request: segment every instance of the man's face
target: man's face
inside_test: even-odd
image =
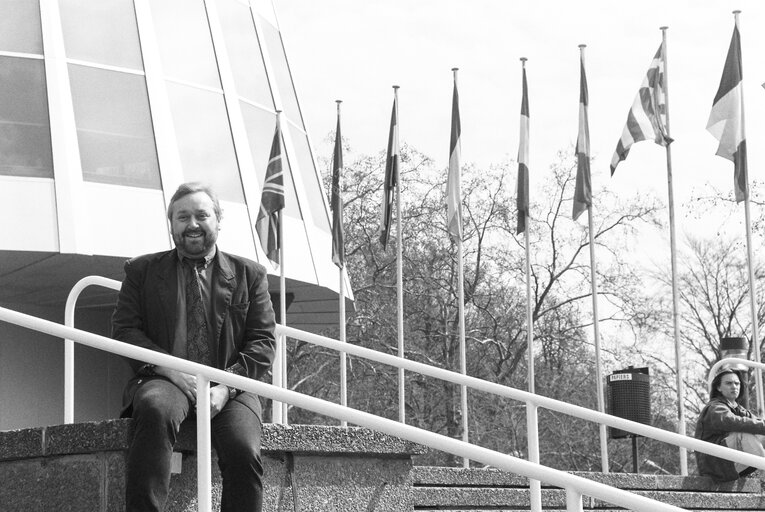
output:
[[[182,256],[197,259],[205,256],[214,246],[218,238],[219,224],[214,209],[214,204],[210,197],[204,192],[197,192],[187,195],[176,201],[172,206],[171,229],[173,239],[179,252]]]
[[[738,377],[734,374],[725,374],[722,378],[718,387],[718,391],[723,395],[723,397],[732,402],[735,402],[740,392],[740,382]]]

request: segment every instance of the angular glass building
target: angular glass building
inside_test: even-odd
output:
[[[125,258],[173,247],[165,214],[168,201],[180,182],[207,181],[218,191],[224,212],[219,242],[221,249],[258,260],[270,269],[273,294],[278,292],[278,271],[270,266],[253,231],[278,111],[282,111],[283,145],[287,156],[284,261],[288,296],[287,324],[314,331],[337,322],[338,273],[331,261],[330,216],[271,1],[265,0],[0,0],[0,199],[11,219],[0,239],[0,305],[62,323],[66,298],[73,285],[85,275],[99,275],[121,280]],[[57,423],[63,419],[63,342],[0,322],[0,430]],[[77,346],[75,421],[117,416],[122,386],[129,370],[120,358]],[[92,287],[81,295],[75,326],[107,336],[116,292]]]

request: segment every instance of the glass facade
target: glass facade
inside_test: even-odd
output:
[[[235,0],[223,0],[218,2],[220,18],[228,54],[239,97],[255,104],[274,110],[274,104],[261,51],[252,16],[248,7]]]
[[[0,19],[0,51],[24,53],[42,55],[43,51],[40,12],[38,2],[27,0],[0,0],[0,11],[2,15]]]
[[[84,66],[72,64],[68,66],[83,176],[86,181],[159,189],[161,185],[145,81],[143,76]]]
[[[278,109],[283,110],[282,125],[286,138],[285,215],[300,222],[310,215],[313,228],[329,234],[330,226],[321,184],[303,121],[281,38],[272,13],[260,12],[268,2],[253,9],[246,0],[107,0],[56,0],[41,12],[38,0],[0,0],[0,125],[0,176],[55,179],[59,211],[73,211],[64,202],[82,199],[81,182],[163,192],[152,201],[172,193],[163,189],[163,182],[204,181],[212,184],[222,200],[245,205],[253,218],[260,207],[258,190],[244,192],[243,183],[263,183]],[[90,201],[84,215],[102,217],[103,202]],[[99,189],[87,191],[117,197],[120,189]],[[245,151],[253,165],[239,166]],[[46,47],[55,49],[52,56],[43,54]],[[55,155],[50,141],[57,142]],[[74,143],[78,152],[68,151]]]
[[[280,34],[274,26],[261,18],[261,25],[263,28],[263,37],[268,50],[274,75],[273,80],[279,91],[282,103],[283,110],[287,118],[297,125],[303,127],[303,123],[288,65],[286,59]]]
[[[0,175],[53,178],[53,170],[44,67],[43,60],[0,56],[0,100]]]
[[[206,181],[212,184],[221,199],[239,202],[244,202],[240,178],[225,106],[222,94],[184,85],[168,82],[167,86],[182,165],[183,178],[187,181]]]
[[[134,9],[132,0],[113,0],[98,2],[87,2],[80,0],[60,0],[61,21],[67,57],[95,64],[100,64],[142,71],[143,67]]]
[[[202,0],[164,0],[150,2],[155,29],[164,76],[168,79],[220,90],[221,86],[206,10]]]

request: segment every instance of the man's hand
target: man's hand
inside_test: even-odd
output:
[[[211,410],[210,412],[211,418],[215,417],[225,406],[229,399],[229,391],[227,386],[220,384],[210,388],[210,404]]]
[[[196,405],[196,376],[177,371],[167,367],[155,366],[155,372],[159,375],[164,376],[179,388],[189,400],[192,405]]]

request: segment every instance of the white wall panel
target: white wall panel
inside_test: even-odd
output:
[[[0,236],[0,250],[39,251],[57,252],[59,249],[55,193],[53,180],[42,178],[23,178],[0,176],[0,203],[10,212],[11,222],[5,223],[3,236]]]

